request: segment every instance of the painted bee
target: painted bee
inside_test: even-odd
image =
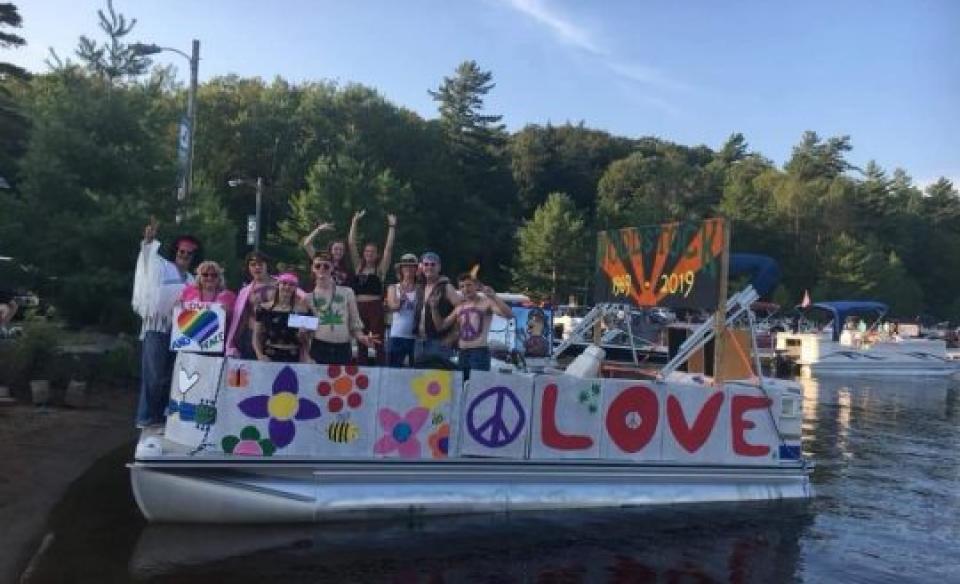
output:
[[[337,443],[349,443],[359,438],[360,430],[358,426],[348,420],[339,420],[330,423],[327,429],[327,435],[330,441]]]

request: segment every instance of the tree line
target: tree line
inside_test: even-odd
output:
[[[597,230],[724,215],[733,221],[733,250],[767,254],[779,261],[784,278],[773,299],[792,306],[808,288],[815,300],[871,298],[889,302],[897,315],[960,319],[960,200],[956,187],[945,177],[921,190],[903,169],[886,170],[874,163],[856,169],[846,158],[853,147],[849,136],[825,137],[806,131],[782,167],[752,149],[739,132],[717,147],[680,145],[660,138],[618,136],[577,123],[530,124],[512,133],[485,106],[485,97],[496,88],[492,73],[466,60],[428,92],[437,104],[438,117],[430,120],[387,100],[373,87],[324,81],[298,83],[230,75],[213,78],[198,87],[193,196],[186,202],[183,225],[174,225],[177,123],[185,110],[186,90],[171,68],[156,67],[130,49],[125,38],[134,25],[109,9],[100,14],[105,43],[82,37],[74,60],[51,53],[48,71],[32,75],[0,66],[0,174],[12,188],[0,190],[0,252],[34,268],[45,289],[70,322],[116,328],[130,327],[129,297],[133,260],[144,221],[151,215],[167,220],[160,233],[192,232],[204,240],[205,256],[226,263],[234,287],[241,278],[240,259],[247,250],[245,220],[255,207],[252,189],[228,186],[229,179],[264,177],[263,236],[265,252],[291,266],[305,265],[298,241],[319,221],[333,221],[343,237],[355,209],[368,209],[362,238],[382,242],[388,213],[399,215],[396,253],[438,251],[449,274],[480,264],[480,277],[498,288],[523,291],[543,300],[589,302]],[[15,6],[0,3],[0,26],[19,27]]]

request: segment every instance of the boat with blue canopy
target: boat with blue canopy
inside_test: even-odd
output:
[[[804,375],[883,375],[948,376],[960,371],[960,366],[948,357],[946,343],[939,339],[904,338],[889,328],[879,326],[890,309],[886,303],[870,300],[844,300],[814,303],[803,309],[807,312],[827,312],[829,325],[811,332],[786,332],[777,334],[777,350],[794,356]],[[859,327],[853,326],[853,317],[870,318],[870,324],[864,319]]]

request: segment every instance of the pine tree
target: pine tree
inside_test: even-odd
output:
[[[14,184],[16,161],[23,154],[27,132],[27,123],[14,98],[15,82],[27,81],[31,76],[26,70],[11,63],[0,61],[0,177],[7,185]],[[22,19],[16,6],[11,3],[0,3],[0,27],[21,28]],[[18,35],[0,30],[0,48],[4,49],[17,48],[25,45],[26,41]]]
[[[584,221],[570,197],[563,193],[551,193],[547,201],[536,210],[532,219],[526,221],[518,231],[518,252],[513,273],[515,284],[537,296],[547,298],[555,302],[571,292],[578,292],[589,278],[589,258],[587,233]]]
[[[0,3],[0,27],[20,28],[22,25],[22,18],[19,13],[17,7],[12,3]],[[0,81],[10,78],[25,80],[29,78],[29,73],[22,68],[7,62],[0,62]],[[18,35],[0,30],[0,48],[7,49],[21,47],[26,44],[25,39]]]
[[[503,116],[482,113],[485,96],[496,86],[492,81],[492,72],[481,70],[474,60],[462,62],[457,68],[454,77],[445,77],[439,88],[428,92],[434,100],[438,102],[441,125],[456,154],[469,160],[481,156],[491,148],[501,147],[504,142],[504,125],[499,123]]]
[[[132,31],[138,21],[134,18],[128,21],[124,15],[116,12],[113,7],[113,0],[107,0],[109,18],[102,10],[98,10],[100,28],[106,33],[110,40],[100,45],[95,41],[84,35],[81,36],[76,51],[77,56],[84,62],[89,70],[105,78],[112,83],[119,78],[126,76],[134,77],[144,74],[149,68],[152,62],[149,58],[139,55],[132,47],[121,40]]]

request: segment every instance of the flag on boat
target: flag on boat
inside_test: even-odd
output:
[[[805,290],[803,298],[800,304],[801,308],[806,308],[808,307],[812,304],[809,292],[809,290]]]

